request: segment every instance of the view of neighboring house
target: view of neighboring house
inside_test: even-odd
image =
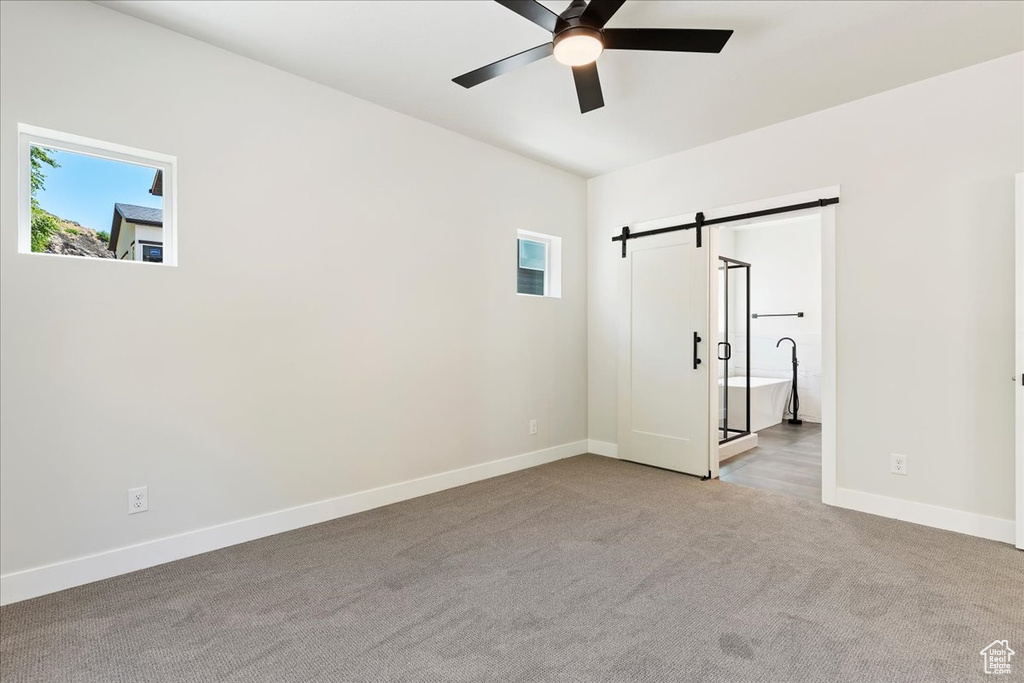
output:
[[[116,258],[159,263],[163,262],[163,213],[161,209],[121,203],[115,203],[114,208],[110,236],[109,249],[114,253]],[[162,171],[157,170],[149,193],[162,197]]]

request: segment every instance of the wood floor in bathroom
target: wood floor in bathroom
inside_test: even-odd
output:
[[[764,489],[817,501],[821,501],[821,424],[805,422],[801,425],[790,425],[785,422],[758,432],[758,447],[732,457],[720,463],[720,481],[756,488]]]

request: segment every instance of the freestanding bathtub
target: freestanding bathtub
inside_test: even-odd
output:
[[[783,418],[791,386],[791,379],[752,377],[750,378],[751,432],[757,432],[780,423]],[[728,379],[728,405],[729,427],[743,429],[746,423],[746,376],[735,376]],[[719,409],[721,415],[723,408],[724,380],[719,378]]]

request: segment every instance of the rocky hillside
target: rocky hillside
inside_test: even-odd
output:
[[[114,258],[114,254],[108,248],[109,234],[99,233],[76,222],[54,216],[59,227],[49,235],[49,241],[45,250],[48,253],[94,257],[99,258]]]

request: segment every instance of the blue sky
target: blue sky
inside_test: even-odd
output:
[[[43,209],[61,218],[72,220],[95,230],[110,231],[114,203],[125,203],[162,209],[162,198],[148,194],[157,169],[63,151],[49,150],[61,167],[54,169],[44,164],[45,189],[37,193],[36,198]]]

